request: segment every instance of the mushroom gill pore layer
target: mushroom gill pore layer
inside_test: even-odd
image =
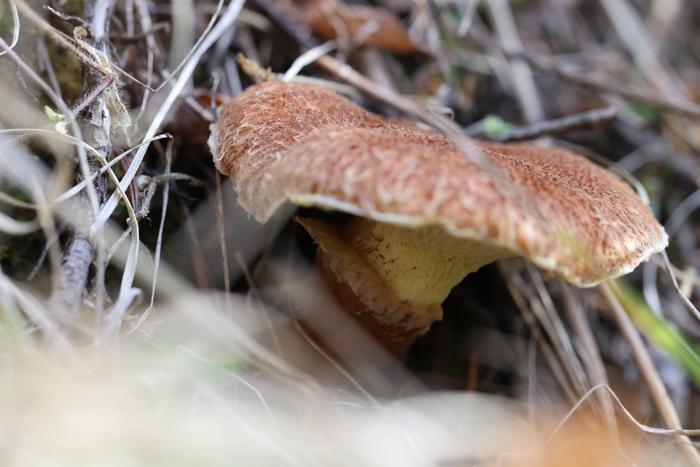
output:
[[[250,87],[222,107],[214,138],[215,161],[222,172],[231,176],[239,194],[239,203],[260,222],[265,222],[286,200],[301,206],[346,212],[357,217],[342,231],[315,221],[302,222],[318,242],[327,268],[343,256],[331,250],[351,251],[373,269],[373,278],[392,293],[396,308],[407,304],[424,311],[425,317],[410,325],[424,328],[439,315],[439,305],[454,284],[471,271],[500,257],[520,255],[577,286],[590,286],[628,272],[668,244],[666,233],[640,198],[618,178],[580,156],[564,149],[522,144],[499,144],[471,141],[459,145],[443,135],[402,121],[393,121],[374,115],[331,91],[317,86],[270,81]],[[339,270],[353,270],[345,260]],[[395,322],[398,315],[387,314],[385,318]],[[372,299],[362,295],[365,306]],[[347,284],[360,294],[359,286]],[[413,266],[423,270],[413,274]]]

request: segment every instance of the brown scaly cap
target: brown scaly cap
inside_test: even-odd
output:
[[[527,258],[544,269],[558,273],[576,286],[589,286],[626,273],[667,245],[667,235],[642,200],[626,185],[611,174],[582,157],[563,149],[517,144],[506,145],[477,142],[461,151],[452,141],[437,133],[385,120],[366,111],[334,93],[318,87],[274,81],[250,87],[221,109],[215,161],[222,172],[231,176],[239,192],[239,203],[260,222],[266,221],[283,202],[347,212],[383,222],[416,227],[438,224],[455,237],[469,238],[501,246]],[[508,190],[494,180],[494,169],[507,180]],[[480,152],[482,157],[471,157],[467,152]],[[481,159],[492,167],[475,162]]]

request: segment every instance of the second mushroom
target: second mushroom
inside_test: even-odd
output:
[[[334,92],[315,86],[270,81],[250,87],[222,107],[213,136],[214,159],[220,171],[232,178],[239,195],[239,204],[260,222],[265,222],[285,202],[349,214],[343,221],[298,219],[318,245],[317,265],[331,290],[345,309],[388,348],[399,353],[443,315],[441,305],[453,287],[468,274],[493,261],[518,255],[580,287],[591,286],[628,272],[666,246],[668,237],[649,209],[631,189],[613,175],[580,156],[563,149],[518,144],[504,145],[473,141],[463,148],[441,134],[402,121],[391,121],[368,112]]]

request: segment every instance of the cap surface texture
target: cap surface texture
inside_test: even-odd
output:
[[[568,150],[524,144],[496,144],[475,141],[461,147],[443,135],[401,122],[394,122],[372,114],[330,90],[314,86],[272,81],[252,86],[222,107],[215,142],[217,168],[232,177],[239,194],[239,203],[260,222],[266,221],[282,203],[288,200],[299,205],[342,211],[384,222],[414,227],[438,225],[455,237],[468,238],[504,247],[578,286],[590,286],[628,272],[668,244],[666,233],[636,193],[611,173]]]

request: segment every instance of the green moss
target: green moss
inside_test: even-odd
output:
[[[483,122],[484,128],[484,134],[490,137],[497,136],[512,130],[516,127],[515,126],[505,121],[501,118],[497,116],[493,115],[489,115],[484,118]]]
[[[10,8],[9,7],[9,2],[0,2],[0,34],[7,43],[9,43],[11,39],[14,29],[14,25]]]
[[[646,104],[637,102],[629,102],[628,106],[636,115],[642,119],[645,123],[652,124],[658,121],[660,117],[659,111],[655,108]]]

